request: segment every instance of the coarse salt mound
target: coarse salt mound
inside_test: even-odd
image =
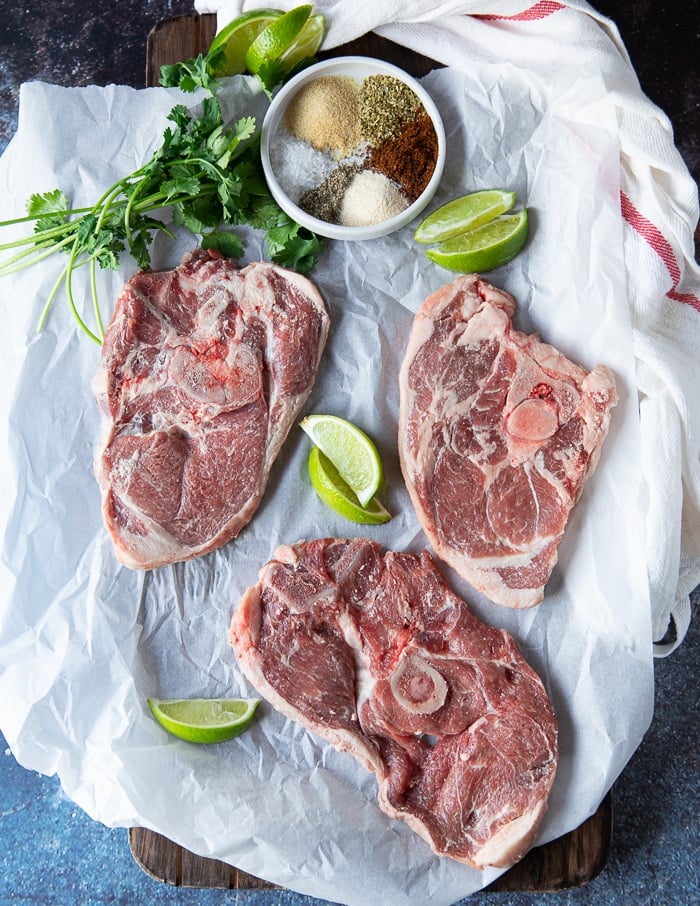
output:
[[[328,151],[317,150],[301,139],[284,130],[280,130],[275,141],[270,146],[270,165],[282,189],[294,203],[298,203],[302,196],[323,182],[338,165]]]
[[[354,227],[368,226],[385,221],[407,209],[408,202],[397,186],[383,174],[370,170],[362,170],[353,177],[344,194],[340,211],[340,223],[345,226]]]
[[[359,87],[355,80],[348,76],[326,76],[315,80],[302,87],[292,100],[285,114],[284,123],[288,130],[301,139],[306,141],[318,150],[330,150],[340,157],[348,156],[362,143],[359,112]]]

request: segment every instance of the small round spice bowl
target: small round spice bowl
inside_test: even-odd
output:
[[[446,144],[444,127],[435,103],[420,83],[398,67],[370,57],[350,56],[330,59],[308,67],[283,86],[272,101],[263,122],[261,132],[261,161],[271,194],[282,209],[299,224],[324,237],[343,240],[374,239],[404,227],[423,211],[438,187],[444,169]]]

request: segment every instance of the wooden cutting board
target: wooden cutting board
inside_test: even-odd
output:
[[[612,837],[612,790],[593,815],[577,829],[547,844],[531,850],[523,860],[503,875],[487,889],[495,891],[526,892],[550,892],[583,885],[596,876],[606,864]],[[132,828],[129,832],[129,845],[134,858],[144,871],[162,882],[181,887],[240,889],[275,889],[273,885],[220,861],[195,855],[162,835],[142,828]],[[161,65],[191,58],[207,50],[216,30],[216,16],[194,14],[175,17],[158,24],[149,35],[147,44],[146,83],[150,86],[157,85]],[[367,36],[324,55],[362,54],[382,58],[417,76],[424,75],[439,64],[373,34]]]

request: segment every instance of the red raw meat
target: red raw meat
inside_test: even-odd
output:
[[[100,367],[93,386],[106,426],[94,468],[102,491],[104,519],[119,560],[131,568],[151,568],[200,556],[228,542],[248,523],[260,503],[273,462],[313,385],[330,322],[320,293],[307,278],[267,263],[252,263],[242,269],[215,253],[199,250],[185,256],[178,267],[170,271],[137,273],[123,288],[104,339]]]
[[[430,295],[416,315],[400,374],[399,449],[402,471],[418,518],[437,555],[494,602],[518,609],[541,602],[569,516],[598,460],[617,398],[614,379],[608,368],[600,365],[588,372],[533,335],[520,334],[510,323],[516,307],[513,298],[475,275],[464,276]]]
[[[247,590],[233,616],[229,636],[247,680],[278,710],[354,756],[364,767],[377,774],[379,806],[391,817],[402,819],[437,852],[476,867],[509,865],[519,860],[533,843],[544,812],[557,767],[557,725],[552,705],[539,678],[523,659],[510,636],[479,621],[446,585],[430,554],[382,553],[378,544],[369,540],[322,539],[279,548],[261,571],[258,583]]]

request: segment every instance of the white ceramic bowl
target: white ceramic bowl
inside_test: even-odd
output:
[[[299,224],[324,237],[343,240],[357,240],[374,238],[385,235],[403,227],[414,219],[426,206],[434,195],[442,176],[445,162],[445,131],[440,115],[432,99],[419,82],[397,67],[376,59],[358,56],[348,56],[330,59],[313,65],[305,69],[283,86],[274,98],[265,116],[261,130],[261,160],[270,191],[281,208]],[[299,207],[285,192],[272,168],[270,150],[279,137],[284,116],[288,105],[300,88],[323,76],[349,76],[359,80],[376,74],[396,77],[410,87],[420,99],[435,128],[438,144],[438,156],[433,174],[423,193],[403,211],[392,218],[368,226],[354,227],[335,224],[315,218]]]

